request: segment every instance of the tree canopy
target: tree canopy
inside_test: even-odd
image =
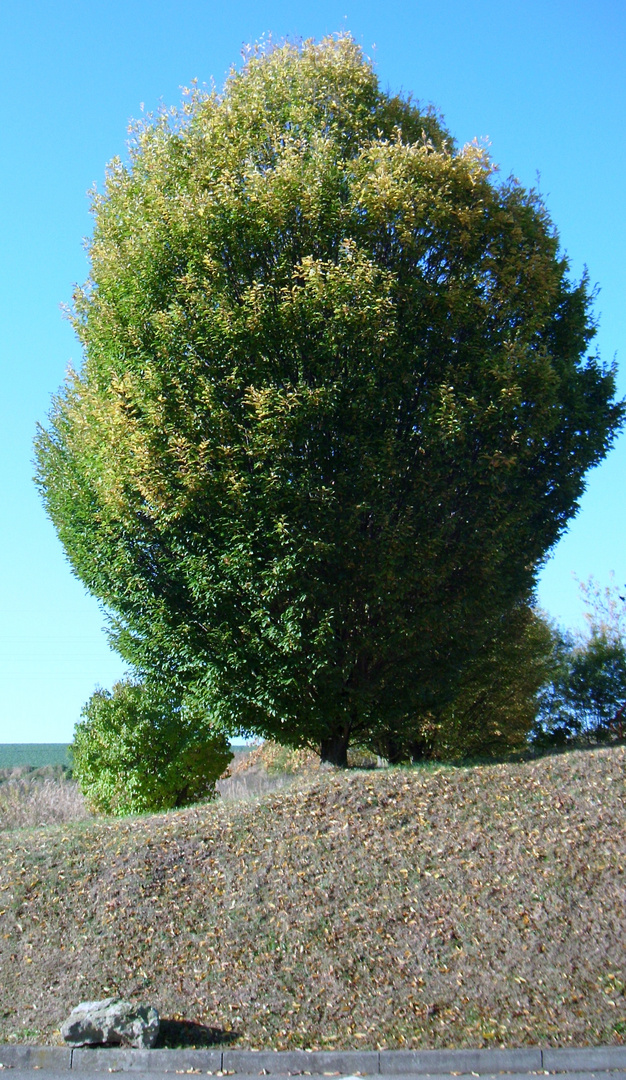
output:
[[[458,149],[435,111],[381,90],[371,64],[348,35],[251,52],[242,70],[232,72],[222,94],[191,91],[181,109],[136,126],[128,162],[112,161],[103,192],[95,194],[90,279],[75,295],[73,322],[84,349],[83,368],[70,373],[36,442],[39,487],[75,572],[111,614],[114,643],[141,673],[193,691],[205,702],[215,724],[296,744],[321,743],[323,757],[341,763],[350,739],[375,747],[419,745],[424,726],[449,713],[455,698],[482,663],[531,597],[537,570],[577,509],[586,471],[606,454],[623,413],[614,396],[614,373],[587,352],[594,330],[588,281],[574,282],[541,198],[512,179],[501,181],[485,149],[476,143]]]

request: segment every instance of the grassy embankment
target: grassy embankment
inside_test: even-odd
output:
[[[248,801],[227,801],[172,813],[125,820],[95,819],[0,834],[0,1041],[57,1041],[59,1024],[77,1001],[114,994],[155,1002],[162,1016],[196,1023],[187,1029],[188,1040],[200,1045],[226,1039],[242,1047],[414,1047],[546,1044],[575,1045],[626,1042],[625,748],[621,746],[506,765],[337,772],[308,770],[294,775],[292,785]]]

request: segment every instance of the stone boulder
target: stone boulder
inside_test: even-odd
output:
[[[112,1045],[128,1047],[152,1048],[157,1040],[160,1024],[158,1013],[154,1006],[129,1003],[119,998],[109,998],[99,1001],[82,1003],[76,1006],[61,1027],[61,1033],[67,1044],[76,1047],[94,1045]]]

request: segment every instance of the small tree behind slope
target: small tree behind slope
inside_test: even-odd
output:
[[[550,677],[553,641],[551,629],[543,616],[524,605],[514,609],[502,624],[499,633],[467,667],[457,696],[442,714],[435,718],[431,736],[433,758],[483,758],[496,757],[527,749],[529,735],[537,714],[541,691]]]
[[[586,614],[587,632],[579,635],[565,633],[556,627],[553,632],[553,652],[550,676],[540,694],[539,711],[532,735],[532,742],[538,746],[596,743],[624,737],[626,726],[626,601],[612,578],[607,588],[600,588],[593,578],[580,586],[588,610]]]

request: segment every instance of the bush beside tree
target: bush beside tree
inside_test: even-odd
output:
[[[215,782],[227,767],[233,756],[225,735],[215,732],[207,721],[206,712],[198,703],[188,700],[181,703],[162,690],[129,679],[115,684],[113,691],[97,690],[84,707],[81,720],[76,726],[70,751],[73,761],[73,774],[92,809],[109,814],[120,815],[168,810],[211,798],[215,793]]]

